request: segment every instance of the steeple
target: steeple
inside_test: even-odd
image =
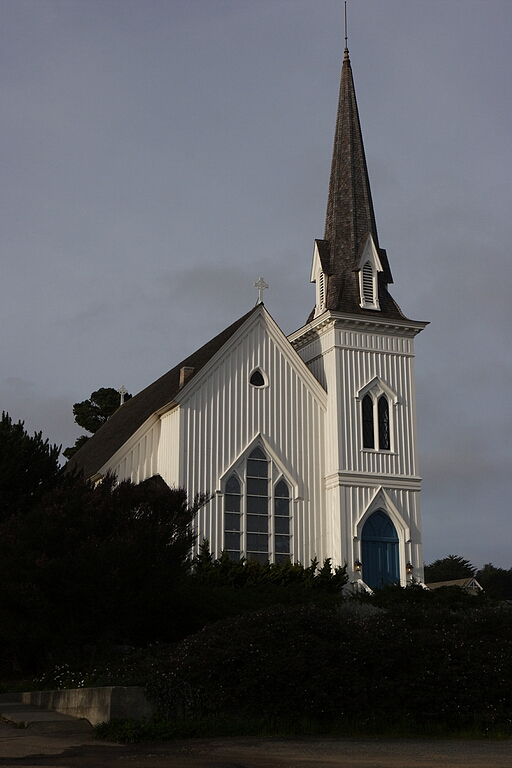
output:
[[[377,231],[349,53],[345,47],[341,77],[328,198],[324,240],[316,240],[312,278],[317,284],[317,306],[313,314],[318,316],[324,309],[352,313],[380,313],[388,317],[403,318],[402,312],[387,291],[387,285],[393,282],[385,250],[380,248]],[[323,305],[319,305],[318,295],[320,282],[324,293]]]

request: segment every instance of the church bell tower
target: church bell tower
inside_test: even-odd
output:
[[[349,54],[346,47],[342,69],[328,197],[324,239],[315,241],[311,273],[316,289],[316,302],[306,324],[288,339],[326,391],[328,402],[324,434],[324,482],[323,539],[327,545],[324,554],[340,564],[347,563],[350,580],[361,587],[378,588],[388,583],[423,581],[423,574],[414,381],[414,338],[428,324],[407,319],[387,289],[393,281],[385,249],[381,248],[378,237]]]

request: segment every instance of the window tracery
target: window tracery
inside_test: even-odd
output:
[[[272,463],[259,445],[258,446],[248,455],[242,473],[246,478],[239,479],[236,473],[232,473],[226,481],[224,497],[224,548],[231,559],[238,559],[243,556],[263,563],[267,560],[282,562],[291,557],[291,535],[290,490],[286,481],[281,477],[273,488],[271,481],[272,473]]]

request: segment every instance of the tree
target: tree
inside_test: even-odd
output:
[[[492,598],[512,600],[512,568],[508,570],[493,566],[492,563],[485,564],[477,573],[476,577],[478,581],[488,595]]]
[[[476,574],[476,568],[468,561],[460,556],[450,555],[444,558],[439,559],[428,565],[425,565],[425,583],[434,583],[442,581],[447,581],[472,577]]]
[[[79,476],[64,475],[61,483],[51,490],[29,514],[14,516],[0,525],[0,611],[0,659],[15,658],[20,668],[38,667],[46,658],[88,645],[104,648],[116,643],[141,644],[179,639],[183,600],[180,589],[190,568],[190,555],[194,538],[192,523],[203,498],[188,506],[185,490],[170,489],[158,475],[137,485],[127,481],[119,483],[109,475],[96,487]]]
[[[113,388],[102,388],[92,393],[89,399],[73,405],[73,413],[77,424],[92,434],[96,432],[110,417],[120,406],[120,395],[119,391]],[[85,443],[89,439],[87,435],[81,435],[76,441],[74,446],[66,448],[62,454],[69,460]],[[131,399],[132,395],[125,392],[124,401]]]
[[[26,513],[36,504],[43,494],[54,485],[59,474],[59,461],[60,447],[50,444],[48,439],[43,440],[41,431],[31,437],[26,431],[22,420],[15,424],[7,413],[3,412],[0,422],[0,520],[16,513]]]

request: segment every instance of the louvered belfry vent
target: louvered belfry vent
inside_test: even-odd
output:
[[[373,274],[373,270],[370,262],[365,262],[363,269],[363,298],[366,303],[373,304],[374,302]]]
[[[325,304],[325,289],[324,274],[320,272],[319,279],[319,308],[323,308]]]

